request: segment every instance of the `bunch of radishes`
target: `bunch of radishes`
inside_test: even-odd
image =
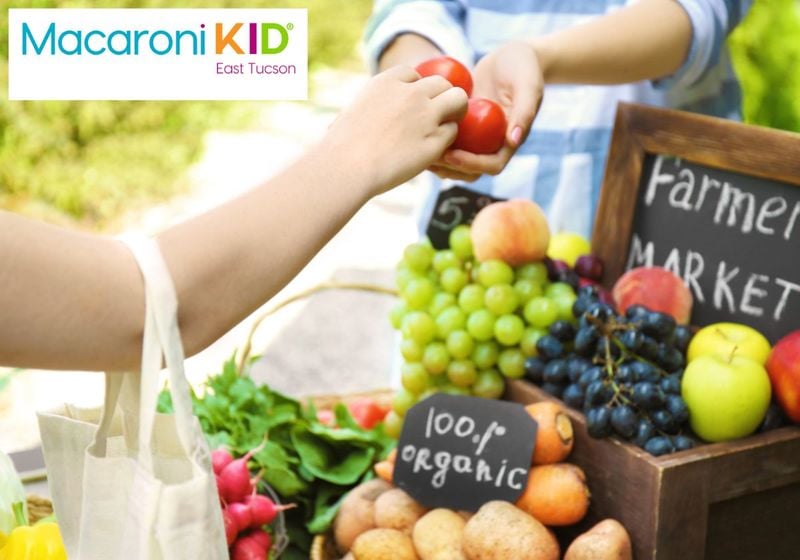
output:
[[[271,498],[255,493],[259,477],[251,479],[247,463],[254,453],[258,452],[260,447],[249,452],[242,457],[235,460],[227,449],[218,449],[212,452],[212,463],[216,479],[219,496],[223,508],[222,512],[227,541],[230,548],[230,556],[232,560],[267,560],[273,543],[271,535],[264,527],[272,524],[279,512],[295,505],[278,505]]]

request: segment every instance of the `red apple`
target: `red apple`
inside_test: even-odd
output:
[[[492,259],[500,259],[512,266],[518,266],[527,263],[539,261],[544,258],[549,242],[550,234],[545,215],[538,205],[528,199],[514,199],[506,201],[493,203],[483,208],[476,216],[471,227],[471,233],[475,257],[480,262]]]
[[[793,422],[800,423],[800,330],[791,333],[782,338],[773,348],[767,361],[766,367],[769,374],[776,400]]]
[[[639,267],[631,270],[624,274],[615,284],[612,291],[613,298],[617,305],[619,312],[624,314],[628,307],[635,304],[641,305],[651,310],[669,314],[680,324],[688,324],[690,318],[693,300],[691,293],[682,280],[675,274],[661,267]]]

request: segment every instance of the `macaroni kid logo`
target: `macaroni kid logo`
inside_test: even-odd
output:
[[[305,99],[307,95],[307,14],[305,9],[257,10],[181,10],[93,9],[69,10],[50,9],[46,10],[9,10],[9,99]]]

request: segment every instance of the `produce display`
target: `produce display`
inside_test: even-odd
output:
[[[549,237],[546,221],[538,216],[541,211],[531,201],[514,201],[489,206],[479,214],[473,227],[462,225],[451,231],[449,249],[435,251],[426,241],[409,245],[397,270],[397,284],[402,300],[391,312],[392,324],[402,332],[401,352],[405,362],[402,367],[402,389],[395,397],[392,410],[386,418],[387,432],[396,437],[401,431],[403,414],[418,400],[438,391],[498,399],[504,393],[504,379],[524,376],[526,357],[537,355],[536,342],[547,333],[547,327],[556,321],[567,322],[573,320],[572,307],[576,297],[573,287],[563,282],[549,282],[547,266],[542,262],[528,262],[515,268],[497,257],[496,238],[489,235],[494,223],[503,224],[503,231],[513,231],[514,238],[526,241],[503,249],[502,257],[512,262],[543,257]],[[491,257],[481,262],[475,258],[475,254]],[[531,248],[535,239],[541,240],[533,253]],[[509,219],[509,215],[520,215],[518,220]]]
[[[407,246],[395,274],[400,299],[389,315],[392,324],[401,334],[401,388],[394,395],[389,410],[368,397],[320,411],[255,383],[231,359],[220,374],[209,378],[205,392],[194,398],[194,409],[213,449],[212,457],[231,559],[309,558],[312,536],[325,537],[343,560],[450,560],[507,559],[623,560],[632,556],[630,536],[620,522],[607,518],[576,538],[576,524],[585,522],[591,508],[590,482],[581,466],[568,461],[576,439],[567,407],[583,412],[591,438],[617,437],[656,455],[686,450],[705,442],[725,441],[776,428],[800,416],[800,331],[790,334],[774,347],[756,329],[736,323],[719,323],[698,328],[688,325],[694,300],[681,278],[666,268],[645,267],[630,269],[607,290],[603,287],[604,263],[592,253],[589,241],[571,232],[551,232],[542,210],[529,200],[512,200],[486,205],[470,225],[460,224],[450,231],[447,246],[437,250],[425,239]],[[396,444],[408,409],[437,392],[494,399],[503,397],[507,380],[527,379],[555,398],[524,407],[536,424],[536,438],[527,480],[514,504],[492,498],[474,513],[443,508],[430,509],[406,492],[403,480],[395,480]],[[468,74],[444,59],[431,73],[453,72],[451,78],[469,90]],[[163,412],[171,409],[167,392],[158,401]]]
[[[226,448],[221,448],[212,452],[212,464],[216,478],[227,542],[230,549],[230,557],[234,560],[246,560],[262,558],[268,558],[273,548],[273,534],[264,529],[273,524],[280,512],[293,508],[295,504],[279,505],[270,497],[256,493],[259,478],[251,479],[247,463],[262,447],[250,451],[241,458],[235,459]]]
[[[550,333],[537,341],[538,356],[526,360],[526,377],[573,408],[585,411],[589,434],[594,437],[605,437],[614,434],[631,441],[654,455],[693,447],[695,440],[685,435],[690,412],[681,394],[681,379],[685,362],[685,351],[692,332],[685,326],[678,326],[672,316],[658,312],[652,312],[639,305],[630,306],[625,315],[618,314],[611,305],[600,301],[597,288],[586,286],[581,288],[573,310],[578,320],[577,325],[568,322],[551,324]]]
[[[289,545],[280,554],[281,559],[308,559],[313,534],[324,533],[329,529],[343,497],[353,487],[373,477],[373,464],[386,456],[395,443],[384,431],[372,403],[364,399],[352,402],[352,412],[342,404],[335,406],[332,417],[321,420],[311,402],[306,406],[295,400],[256,383],[237,367],[235,359],[231,358],[224,366],[222,372],[207,379],[205,392],[193,397],[193,407],[213,451],[212,458],[232,560],[257,560],[277,557],[278,545]],[[172,410],[170,394],[164,391],[159,397],[159,410],[166,413]],[[271,489],[287,505],[281,505],[268,493]],[[277,519],[285,517],[285,529],[281,530]],[[354,418],[371,427],[365,429]]]
[[[448,247],[436,251],[424,240],[407,247],[396,271],[401,301],[391,312],[392,325],[402,332],[402,390],[397,393],[386,423],[389,434],[399,435],[404,414],[416,402],[438,391],[491,398],[501,397],[505,380],[524,377],[586,416],[589,435],[599,438],[615,435],[657,455],[688,449],[703,441],[723,441],[778,427],[786,422],[779,406],[772,402],[772,391],[783,408],[800,412],[800,382],[795,369],[798,340],[781,344],[768,374],[765,364],[773,349],[764,336],[748,326],[723,322],[697,330],[688,325],[694,299],[682,279],[666,268],[636,267],[619,278],[609,293],[602,286],[604,263],[592,254],[589,241],[572,232],[551,233],[541,208],[526,199],[493,203],[480,210],[471,225],[458,225],[450,234]]]
[[[68,560],[59,528],[53,516],[46,517],[32,524],[29,523],[28,512],[23,486],[11,460],[5,453],[0,452],[0,560]]]
[[[405,492],[384,480],[373,480],[360,485],[346,496],[334,523],[333,535],[337,551],[347,560],[483,560],[506,559],[555,560],[560,558],[560,546],[553,529],[572,525],[582,520],[588,511],[590,498],[585,476],[579,467],[566,461],[572,446],[572,425],[562,406],[552,402],[542,402],[525,407],[531,417],[541,422],[532,458],[528,484],[516,504],[500,501],[489,501],[474,513],[443,508],[428,509]],[[565,557],[574,560],[607,559],[629,560],[631,556],[630,538],[624,528],[615,520],[606,520],[573,541]]]

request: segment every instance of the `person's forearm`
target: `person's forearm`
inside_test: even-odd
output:
[[[233,204],[224,206],[165,232],[158,239],[175,281],[180,301],[193,302],[182,309],[180,315],[181,327],[187,342],[187,355],[205,347],[274,295],[293,278],[368,199],[371,186],[359,167],[333,159],[333,154],[321,146],[265,185],[247,194]],[[217,262],[210,267],[207,262],[211,247]]]
[[[215,340],[278,292],[371,197],[412,178],[436,160],[457,135],[456,121],[466,112],[467,94],[436,75],[421,79],[411,67],[398,66],[373,78],[329,127],[322,141],[294,164],[262,186],[214,210],[165,231],[157,239],[177,289],[179,318],[186,355],[191,355]],[[133,368],[139,363],[144,319],[143,284],[131,252],[119,241],[64,230],[0,212],[0,365],[57,369],[115,370]]]
[[[187,356],[205,347],[279,291],[370,196],[369,178],[352,166],[333,160],[321,146],[261,187],[217,209],[164,232],[157,238],[174,280],[179,301],[179,317]],[[0,364],[24,367],[97,370],[133,368],[139,363],[144,315],[143,285],[134,260],[128,249],[118,241],[48,226],[8,214],[0,216],[4,239],[0,241],[0,309],[5,310],[0,327]]]
[[[441,55],[442,53],[437,46],[422,36],[412,33],[408,33],[398,36],[383,52],[379,60],[378,70],[382,71],[397,65],[406,65],[414,67],[424,61]]]
[[[535,48],[545,83],[616,84],[663,77],[674,73],[685,60],[692,39],[692,27],[688,16],[681,6],[673,0],[641,0],[641,1],[586,23],[527,41]]]

